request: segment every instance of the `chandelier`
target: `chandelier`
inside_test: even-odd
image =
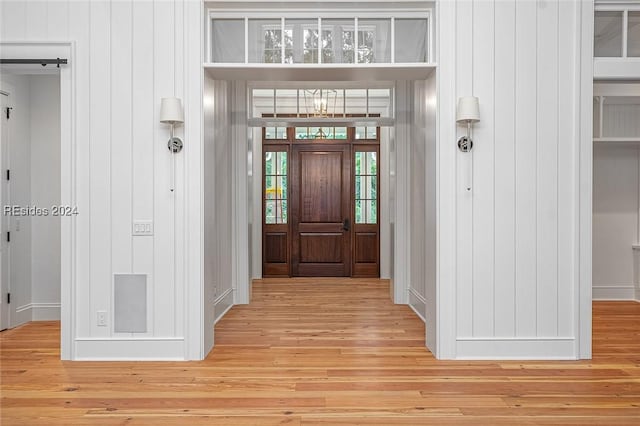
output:
[[[333,89],[304,89],[304,99],[305,109],[308,117],[319,117],[326,118],[335,116],[336,105],[337,101],[337,90]]]

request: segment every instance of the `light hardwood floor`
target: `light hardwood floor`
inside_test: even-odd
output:
[[[33,323],[1,333],[2,425],[275,425],[354,425],[361,424],[394,425],[451,424],[482,425],[563,424],[640,425],[640,303],[628,302],[594,302],[594,360],[577,362],[463,362],[437,361],[424,347],[424,326],[408,307],[391,304],[387,283],[371,280],[302,279],[293,281],[269,280],[255,283],[252,304],[234,307],[216,326],[216,346],[205,362],[59,362],[59,324],[55,322]]]

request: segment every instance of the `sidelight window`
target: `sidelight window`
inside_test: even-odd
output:
[[[264,186],[265,208],[264,215],[266,224],[287,224],[287,198],[287,152],[283,151],[267,151],[264,155],[264,163],[265,171]]]
[[[355,224],[377,224],[377,152],[372,152],[364,151],[362,152],[355,152]]]

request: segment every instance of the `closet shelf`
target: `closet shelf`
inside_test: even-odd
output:
[[[595,143],[640,143],[640,137],[625,138],[617,137],[603,137],[599,138],[594,138],[593,141]]]

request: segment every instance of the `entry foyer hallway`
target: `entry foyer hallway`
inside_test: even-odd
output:
[[[424,325],[407,306],[391,304],[387,281],[364,279],[272,279],[254,282],[252,304],[233,307],[216,326],[216,346],[207,359],[200,362],[65,362],[59,361],[59,322],[35,322],[1,333],[2,425],[185,425],[351,425],[358,424],[401,425],[433,424],[442,425],[586,424],[636,425],[640,406],[640,303],[631,302],[594,302],[594,359],[589,361],[482,362],[438,361],[424,348]]]

